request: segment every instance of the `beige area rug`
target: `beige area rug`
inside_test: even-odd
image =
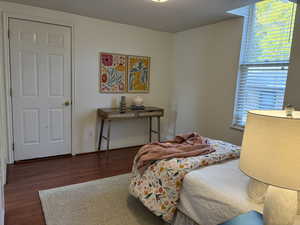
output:
[[[137,200],[133,197],[129,195],[128,190],[129,181],[128,180],[129,174],[117,176],[79,184],[41,191],[39,193],[47,225],[162,225],[164,224],[159,218],[155,216],[149,211]]]

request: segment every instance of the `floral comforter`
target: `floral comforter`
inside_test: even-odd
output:
[[[132,195],[137,198],[151,211],[156,215],[161,217],[166,222],[171,223],[172,220],[176,211],[178,201],[181,187],[184,176],[189,172],[195,169],[222,162],[226,160],[239,158],[240,152],[240,147],[226,142],[207,138],[207,141],[216,151],[208,155],[203,155],[187,158],[176,158],[164,160],[158,160],[152,163],[142,175],[138,171],[135,164],[133,166],[129,190]]]

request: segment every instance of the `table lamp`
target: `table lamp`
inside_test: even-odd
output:
[[[240,170],[252,178],[269,185],[265,198],[263,214],[264,214],[264,225],[291,225],[294,223],[297,211],[297,193],[300,189],[300,111],[295,111],[289,116],[286,111],[263,111],[255,110],[249,112],[244,132],[240,161]]]

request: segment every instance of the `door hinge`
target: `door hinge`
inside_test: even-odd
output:
[[[10,39],[10,30],[8,30],[8,39]]]
[[[12,150],[15,151],[15,144],[13,142],[12,146]]]
[[[14,89],[10,88],[10,94],[11,98],[13,95],[13,90]]]

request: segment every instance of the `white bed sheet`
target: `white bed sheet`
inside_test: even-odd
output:
[[[239,160],[233,160],[219,164],[218,164],[195,170],[186,175],[184,179],[180,195],[180,202],[178,206],[179,210],[184,213],[200,225],[216,225],[226,221],[231,218],[245,212],[252,210],[262,211],[263,205],[259,205],[251,201],[248,197],[246,190],[249,178],[239,170]]]

